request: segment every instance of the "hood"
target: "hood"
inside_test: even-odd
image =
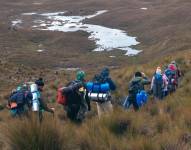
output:
[[[104,68],[101,72],[101,74],[100,75],[105,78],[108,77],[109,77],[109,69],[108,68]]]

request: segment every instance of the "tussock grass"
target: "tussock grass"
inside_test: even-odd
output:
[[[150,99],[147,105],[143,106],[140,111],[136,112],[132,110],[125,111],[115,102],[114,108],[115,106],[114,112],[107,116],[103,116],[100,120],[96,116],[96,108],[94,104],[92,104],[92,111],[88,116],[84,123],[77,125],[68,121],[61,107],[55,104],[56,112],[56,116],[53,120],[50,116],[45,116],[45,120],[40,124],[34,120],[29,119],[16,120],[10,124],[7,138],[8,137],[10,145],[13,149],[24,150],[66,150],[125,150],[191,150],[191,115],[190,117],[191,109],[190,93],[191,87],[190,81],[191,69],[191,64],[186,61],[191,58],[190,54],[178,54],[178,56],[174,58],[178,60],[182,69],[184,70],[184,76],[181,81],[181,83],[177,92],[167,97],[162,101],[154,101],[152,97]],[[119,90],[114,94],[115,100],[119,101],[124,96],[127,94],[127,86],[128,82],[132,77],[134,71],[138,69],[145,72],[147,76],[151,77],[154,71],[158,61],[148,64],[144,64],[137,67],[133,66],[118,70],[112,72],[112,76],[117,83]],[[48,87],[51,92],[46,94],[51,98],[51,93],[56,92],[56,87],[59,81],[66,81],[62,79],[58,81],[52,81]],[[171,57],[165,59],[165,63],[171,62]]]
[[[58,127],[54,119],[46,119],[41,123],[39,123],[38,118],[33,116],[31,119],[18,120],[11,124],[10,125],[8,128],[9,132],[8,136],[10,144],[12,149],[19,150],[59,150],[63,148],[64,148],[64,143],[65,143],[61,136],[61,132]]]

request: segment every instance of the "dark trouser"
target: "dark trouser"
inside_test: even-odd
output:
[[[26,112],[23,105],[21,108],[21,106],[13,109],[11,109],[11,113],[12,117],[22,117]]]
[[[164,95],[164,93],[162,92],[164,92],[161,84],[156,84],[155,86],[154,84],[153,90],[153,94],[155,98],[155,99],[159,99],[162,100]]]
[[[73,106],[68,106],[67,109],[67,117],[72,121],[77,121],[77,116],[80,109],[80,107],[76,105],[71,105]]]
[[[163,92],[163,98],[167,96],[168,96],[168,90],[164,91]]]
[[[128,110],[132,104],[134,109],[136,111],[140,110],[139,109],[139,107],[137,103],[136,102],[136,98],[134,96],[130,95],[127,97],[127,105],[125,106]]]

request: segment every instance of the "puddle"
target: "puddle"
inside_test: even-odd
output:
[[[148,10],[148,8],[142,7],[144,8],[139,8],[143,10]]]
[[[34,2],[33,5],[42,5],[42,3],[38,2]]]
[[[56,71],[73,71],[71,72],[76,71],[80,70],[80,68],[56,68]]]
[[[22,15],[27,15],[25,16],[29,15],[27,16],[38,14],[34,12],[30,12],[32,13],[22,13]]]
[[[65,68],[66,71],[76,71],[80,70],[80,68]]]
[[[40,53],[46,51],[42,49],[40,49],[36,51]]]
[[[22,23],[22,20],[18,19],[14,21],[12,21],[12,26],[15,26]]]
[[[108,56],[111,58],[116,58],[116,56]]]
[[[52,31],[69,32],[84,31],[90,33],[89,40],[95,41],[96,47],[93,51],[106,51],[117,50],[115,49],[126,51],[126,55],[131,56],[136,55],[141,52],[141,50],[137,50],[130,47],[139,44],[135,37],[128,36],[126,32],[122,30],[110,28],[98,25],[88,24],[84,23],[85,19],[90,19],[99,15],[103,14],[107,12],[107,10],[102,10],[95,13],[95,14],[84,16],[65,16],[65,12],[46,13],[38,14],[34,12],[30,13],[24,13],[21,15],[31,15],[31,16],[35,15],[39,19],[34,20],[31,26],[33,30],[47,30]]]

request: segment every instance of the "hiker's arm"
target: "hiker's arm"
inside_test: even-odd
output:
[[[116,86],[114,82],[113,82],[111,78],[108,78],[107,81],[109,84],[110,88],[112,91],[116,90]]]
[[[146,85],[151,84],[151,83],[152,82],[147,79],[143,79],[142,82],[145,86]]]
[[[151,89],[153,89],[154,82],[154,78],[153,76],[151,83]]]
[[[46,111],[52,113],[54,113],[54,111],[48,107],[44,100],[42,98],[38,101],[40,102],[40,106]]]
[[[89,111],[91,110],[91,106],[89,97],[88,96],[88,92],[86,92],[86,96],[85,97],[88,108],[88,112]]]

